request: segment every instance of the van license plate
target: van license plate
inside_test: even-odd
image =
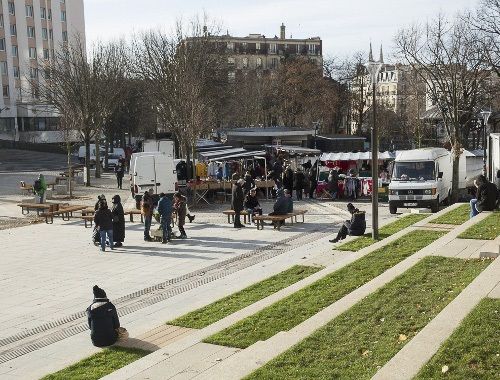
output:
[[[417,206],[417,203],[404,203],[403,205],[407,207],[412,207]]]

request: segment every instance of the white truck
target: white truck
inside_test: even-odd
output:
[[[173,140],[164,139],[162,140],[144,140],[142,145],[143,149],[143,152],[160,152],[164,154],[169,155],[175,158],[175,145]]]
[[[500,189],[500,133],[491,133],[489,140],[488,154],[489,162],[489,177],[490,181],[496,184]]]
[[[406,208],[415,207],[430,208],[432,212],[438,212],[440,203],[450,200],[452,185],[452,153],[443,148],[424,148],[420,149],[399,152],[394,163],[391,181],[389,188],[389,209],[391,214],[395,214],[398,208]],[[459,189],[464,189],[468,186],[473,185],[472,179],[481,173],[481,162],[483,158],[465,150],[460,157],[459,168]]]
[[[130,170],[131,178],[131,189],[134,196],[144,193],[147,189],[154,188],[155,194],[166,193],[175,193],[177,185],[177,178],[173,156],[158,152],[142,152],[140,153],[134,153],[131,158]]]

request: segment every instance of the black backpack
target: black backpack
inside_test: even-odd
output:
[[[35,181],[33,187],[34,191],[38,192],[42,190],[42,185],[40,180],[38,179],[36,180]]]

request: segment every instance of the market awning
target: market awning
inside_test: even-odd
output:
[[[243,152],[247,152],[245,149],[241,148],[231,148],[233,149],[215,150],[203,152],[199,152],[198,154],[201,160],[208,160],[213,158],[220,157],[225,155],[242,153]]]
[[[291,155],[297,154],[298,155],[320,155],[321,153],[322,152],[318,149],[314,149],[301,147],[297,146],[275,145],[265,145],[265,149],[271,148],[275,149],[277,151],[281,151],[286,152]]]
[[[371,160],[371,152],[348,152],[346,153],[343,152],[339,153],[323,153],[320,158],[321,161],[350,161],[367,160]],[[385,151],[387,152],[379,152],[378,156],[379,160],[383,160],[394,159],[397,153],[393,152]]]
[[[246,151],[244,152],[236,153],[210,159],[209,161],[221,161],[236,160],[242,158],[252,157],[257,156],[263,156],[265,155],[265,151]]]

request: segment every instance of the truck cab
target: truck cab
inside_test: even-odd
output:
[[[451,193],[452,167],[452,160],[450,152],[443,148],[425,148],[415,150],[403,151],[398,154],[394,163],[391,182],[389,186],[389,209],[391,214],[395,214],[398,208],[410,208],[414,207],[421,208],[430,208],[433,213],[439,211],[439,204],[448,199]]]

